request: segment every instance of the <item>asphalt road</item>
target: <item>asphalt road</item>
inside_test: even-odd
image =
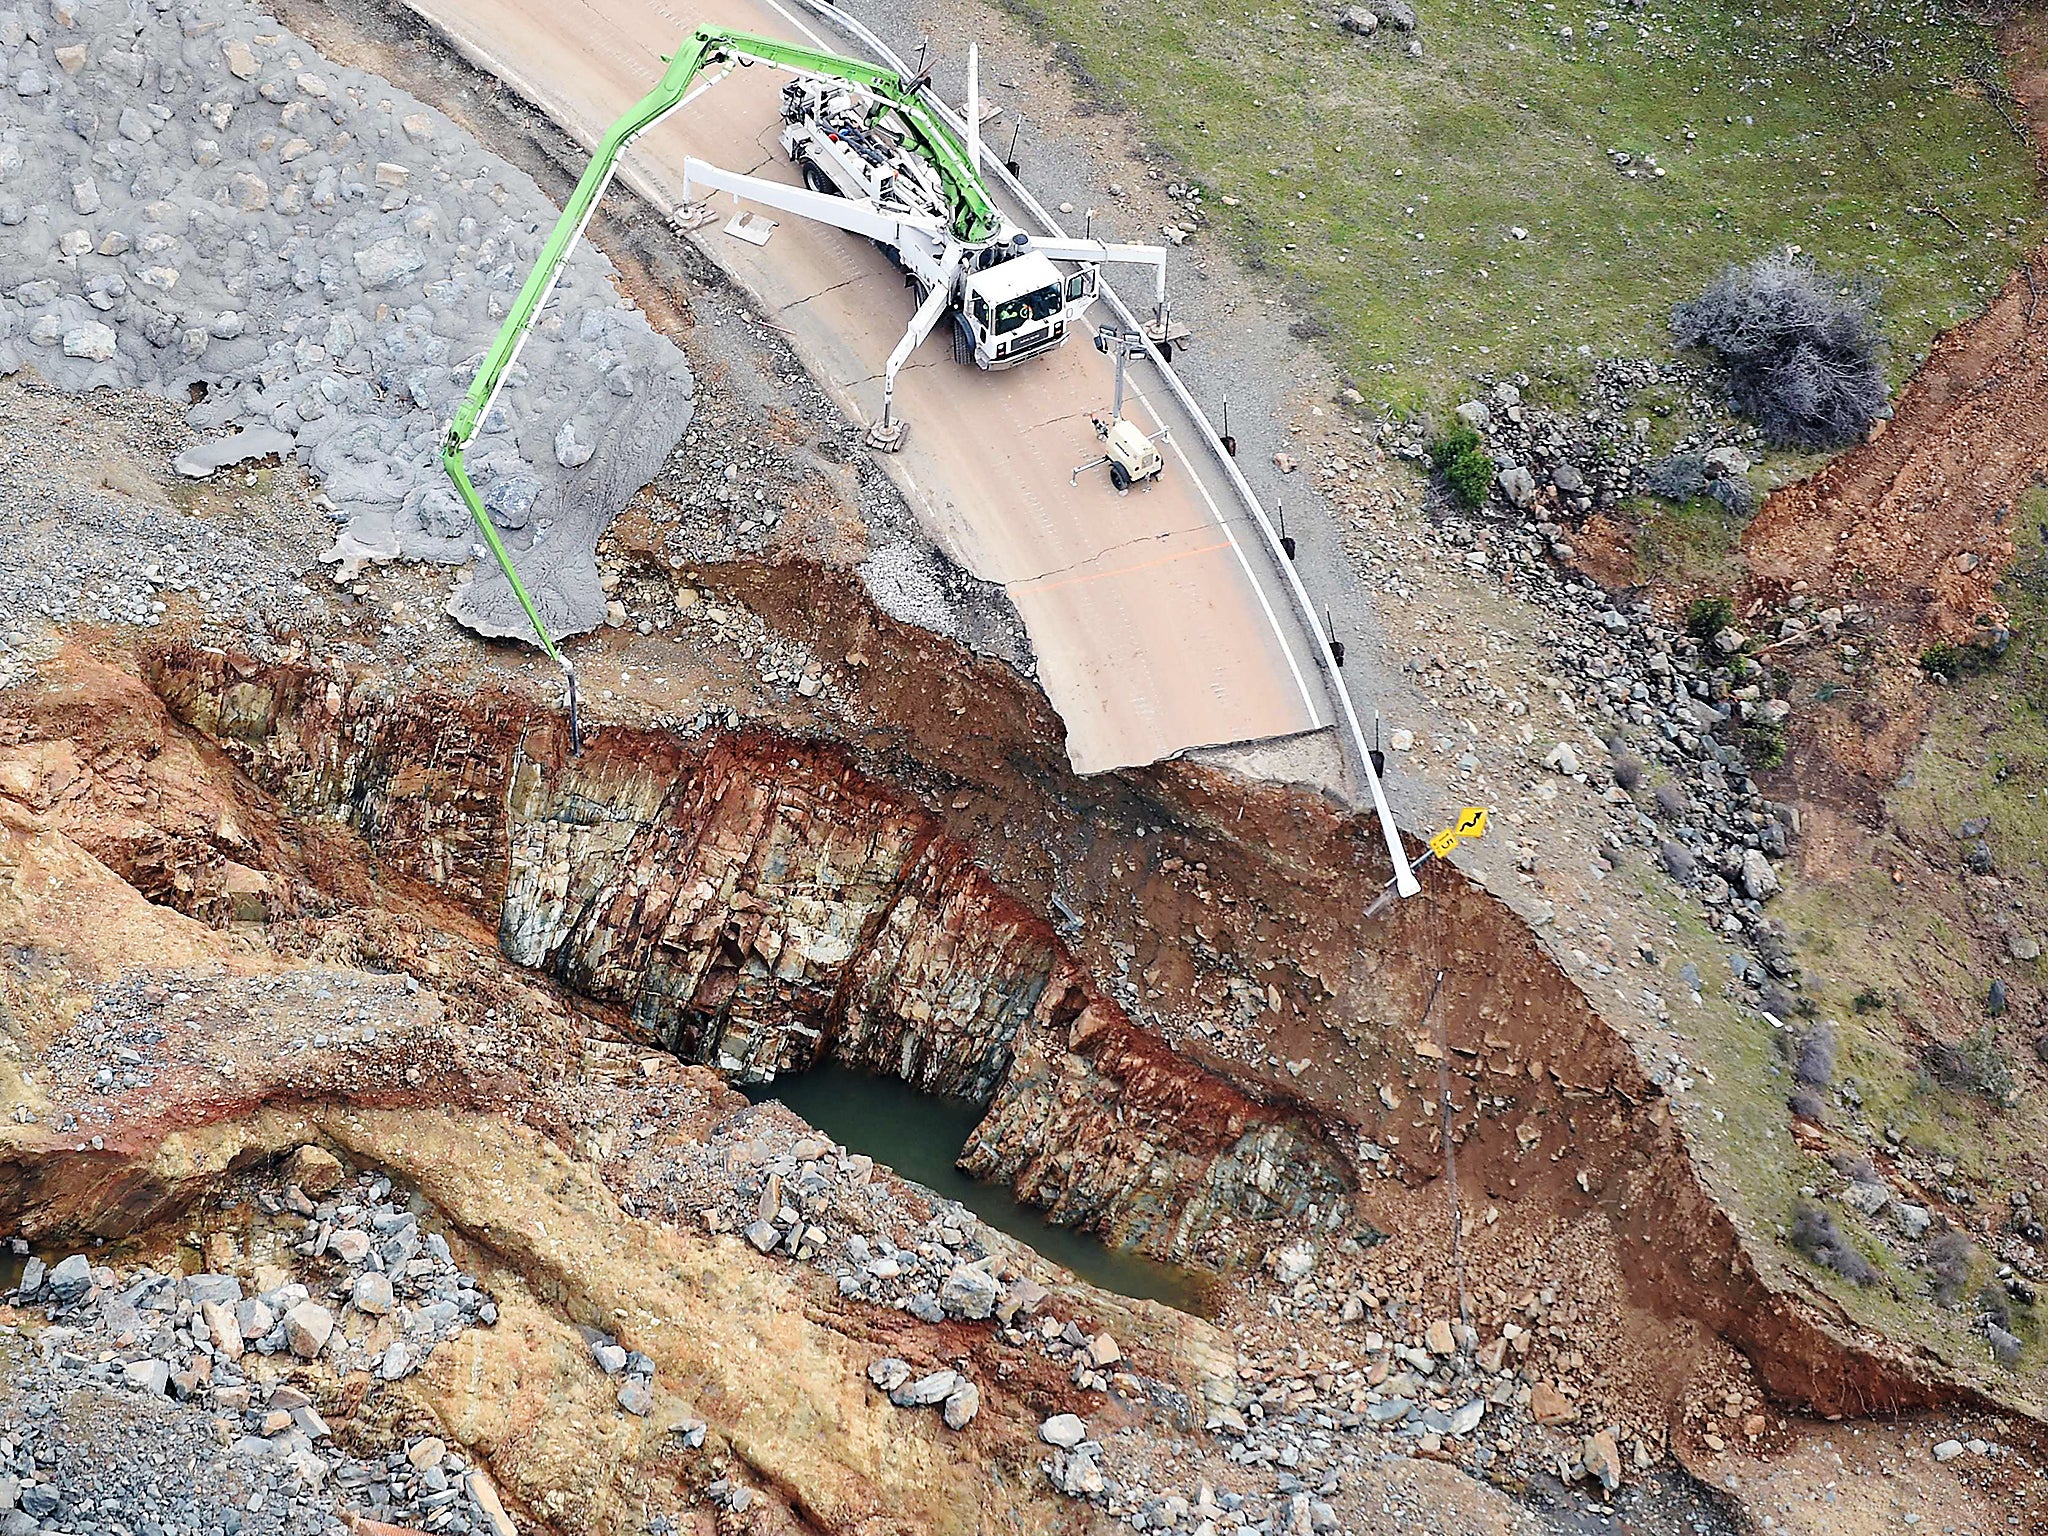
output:
[[[1042,685],[1067,726],[1069,759],[1081,773],[1141,764],[1199,747],[1282,738],[1327,727],[1334,714],[1308,638],[1274,578],[1253,528],[1148,363],[1136,364],[1127,414],[1150,431],[1172,429],[1165,476],[1119,497],[1099,467],[1073,484],[1073,469],[1099,453],[1088,414],[1109,404],[1112,364],[1079,338],[1057,353],[997,374],[955,364],[943,328],[914,355],[897,380],[897,412],[911,423],[907,446],[887,463],[937,542],[965,568],[1006,588],[1031,634]],[[705,0],[686,15],[653,0],[415,0],[412,8],[587,143],[660,77],[664,54],[695,24],[721,24],[849,53],[849,41],[798,7],[773,0]],[[879,415],[882,366],[915,305],[900,273],[865,239],[782,215],[765,247],[724,233],[732,202],[719,196],[720,218],[696,238],[756,298],[857,421]],[[671,206],[680,200],[684,156],[793,183],[798,179],[776,143],[780,73],[737,68],[636,144],[628,171],[633,186]]]

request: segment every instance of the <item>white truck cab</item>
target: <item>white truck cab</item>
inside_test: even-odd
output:
[[[1026,246],[965,275],[959,312],[963,338],[977,366],[986,369],[1003,369],[1061,344],[1097,291],[1096,270],[1091,265],[1066,274],[1045,256]],[[1005,248],[997,247],[983,255],[996,255]]]

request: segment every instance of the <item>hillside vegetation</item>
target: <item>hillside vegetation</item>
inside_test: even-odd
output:
[[[1402,409],[1442,402],[1465,378],[1517,372],[1569,384],[1592,354],[1667,355],[1669,313],[1726,267],[1779,245],[1799,245],[1831,272],[1878,285],[1895,383],[1934,334],[1975,312],[2043,231],[2040,187],[1989,29],[1928,3],[1649,6],[1426,0],[1412,33],[1382,22],[1371,38],[1339,29],[1339,9],[1193,0],[1155,6],[1078,0],[1013,0],[1057,38],[1100,97],[1135,112],[1142,131],[1204,189],[1200,205],[1217,230],[1286,286],[1328,332],[1326,344],[1370,402]]]

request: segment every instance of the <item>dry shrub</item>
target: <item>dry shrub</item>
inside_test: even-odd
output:
[[[1732,404],[1739,413],[1756,422],[1775,444],[1809,450],[1837,448],[1862,438],[1887,403],[1888,391],[1877,358],[1882,342],[1870,293],[1854,286],[1845,295],[1806,258],[1778,249],[1744,267],[1731,267],[1697,299],[1674,307],[1670,327],[1679,344],[1712,349],[1727,367]]]
[[[1831,1214],[1818,1206],[1803,1200],[1794,1206],[1790,1237],[1793,1246],[1813,1261],[1831,1269],[1858,1286],[1871,1286],[1878,1279],[1875,1269],[1859,1250],[1837,1228]]]

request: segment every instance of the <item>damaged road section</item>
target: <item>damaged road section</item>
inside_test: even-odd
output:
[[[320,476],[338,531],[328,558],[350,574],[364,561],[398,558],[468,564],[477,532],[439,465],[440,433],[557,213],[529,177],[482,149],[442,114],[375,76],[331,63],[253,8],[226,0],[180,9],[69,5],[0,9],[0,329],[0,376],[30,369],[66,388],[135,387],[190,403],[193,426],[237,433],[188,451],[179,467],[197,477],[242,459],[290,453]],[[635,491],[652,479],[691,421],[693,381],[683,354],[618,293],[606,259],[586,247],[575,255],[478,440],[471,464],[486,507],[555,634],[589,631],[605,617],[593,556],[598,538]],[[453,616],[489,636],[529,632],[508,585],[487,563],[451,603]]]

